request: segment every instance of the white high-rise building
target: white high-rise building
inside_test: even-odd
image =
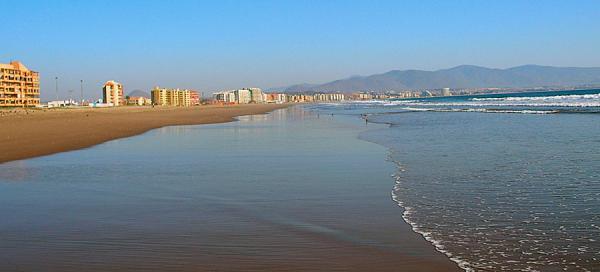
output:
[[[240,89],[234,91],[236,102],[240,104],[247,104],[251,102],[252,100],[252,95],[249,89]]]
[[[450,88],[443,88],[442,91],[442,96],[451,96],[452,94],[450,90]]]

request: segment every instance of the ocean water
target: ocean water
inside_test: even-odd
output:
[[[387,128],[364,131],[360,138],[383,145],[389,149],[389,160],[396,165],[395,176],[396,184],[391,191],[391,197],[403,210],[405,220],[439,250],[468,271],[600,271],[600,113],[600,90],[548,92],[385,101],[370,101],[355,103],[326,104],[313,106],[313,110],[327,114],[339,114],[361,116],[371,122],[389,124]]]
[[[320,270],[337,271],[360,270],[361,266],[416,271],[452,271],[456,266],[403,223],[401,210],[390,200],[389,193],[395,183],[391,176],[396,166],[385,162],[387,149],[379,145],[358,139],[358,134],[369,129],[384,128],[388,125],[366,124],[355,116],[321,115],[296,107],[276,111],[269,114],[240,117],[238,122],[208,125],[164,127],[133,137],[115,140],[89,148],[0,165],[0,271],[245,271]]]

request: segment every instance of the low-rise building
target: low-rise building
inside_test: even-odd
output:
[[[52,101],[47,102],[47,107],[49,108],[64,107],[79,106],[79,103],[72,99],[68,100]]]
[[[132,96],[127,99],[127,104],[130,105],[144,106],[151,105],[152,103],[151,99],[147,98],[148,97],[136,96]]]

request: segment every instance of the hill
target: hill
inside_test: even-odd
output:
[[[284,90],[288,92],[313,91],[332,91],[349,92],[358,91],[411,90],[438,89],[446,87],[453,88],[520,88],[554,86],[569,86],[592,85],[600,84],[600,68],[557,67],[533,65],[527,65],[504,69],[498,69],[469,65],[463,65],[452,68],[433,71],[415,70],[395,70],[384,73],[367,76],[355,76],[326,83],[314,85],[306,84],[300,84],[288,87]]]
[[[133,90],[126,96],[135,97],[141,97],[150,98],[150,94],[149,94],[146,92],[139,90]]]

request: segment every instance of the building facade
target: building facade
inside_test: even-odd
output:
[[[236,101],[236,97],[233,91],[223,91],[221,92],[213,93],[213,99],[216,101],[224,103],[237,103]]]
[[[276,104],[286,103],[287,101],[287,97],[285,94],[281,93],[263,93],[263,97],[264,103],[278,103]]]
[[[290,94],[292,95],[287,95],[287,102],[296,103],[309,103],[314,101],[314,97],[313,95],[299,94]]]
[[[444,96],[451,96],[452,94],[450,90],[450,88],[443,88],[441,92],[441,95]]]
[[[199,105],[201,104],[201,99],[202,93],[200,93],[196,91],[190,91],[190,102],[192,106]]]
[[[191,94],[191,90],[169,89],[156,87],[151,91],[151,99],[153,105],[164,106],[183,106],[187,107],[192,105]]]
[[[264,102],[263,97],[263,93],[261,89],[259,88],[248,88],[244,90],[248,90],[250,93],[250,103],[262,103]]]
[[[119,83],[115,81],[111,80],[106,82],[103,86],[103,102],[106,103],[111,104],[114,106],[121,106],[125,104],[124,102],[125,102],[123,94],[123,86]]]
[[[314,101],[319,101],[323,102],[328,101],[341,101],[345,100],[345,95],[340,93],[320,93],[312,95],[314,96]]]
[[[219,102],[226,103],[248,104],[249,103],[266,103],[266,97],[260,88],[244,88],[240,89],[227,91],[224,91],[213,93],[214,100]]]
[[[144,106],[151,105],[151,99],[145,97],[137,96],[132,96],[127,99],[127,104],[130,105]]]
[[[40,105],[39,73],[30,70],[21,63],[17,61],[13,61],[8,64],[0,64],[0,107],[27,107]]]
[[[247,104],[251,102],[252,100],[252,95],[249,89],[239,89],[239,90],[235,90],[234,92],[236,100],[236,103],[241,104]]]

